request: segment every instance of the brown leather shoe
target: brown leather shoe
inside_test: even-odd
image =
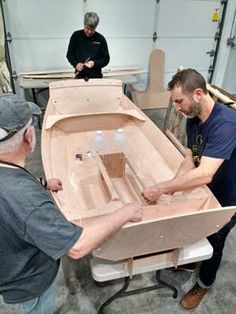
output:
[[[195,308],[199,305],[203,298],[209,290],[210,289],[202,288],[196,283],[192,289],[186,294],[185,295],[180,302],[181,306],[186,310],[191,310]]]

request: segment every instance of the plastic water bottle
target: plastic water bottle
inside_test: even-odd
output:
[[[90,150],[91,154],[91,157],[95,157],[96,153],[103,154],[105,153],[107,146],[106,144],[104,132],[100,130],[97,130],[94,137],[91,142]]]
[[[120,129],[117,129],[113,138],[111,147],[112,153],[121,153],[122,151],[124,154],[127,148],[127,142],[125,134],[122,128],[118,128]]]

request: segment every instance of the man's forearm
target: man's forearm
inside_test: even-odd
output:
[[[192,169],[184,173],[174,177],[173,179],[159,183],[144,190],[142,194],[145,200],[150,204],[154,204],[158,198],[163,194],[172,194],[179,191],[183,191],[190,190],[197,187],[210,183],[213,177],[223,162],[223,159],[214,158],[210,157],[202,156],[200,166]]]
[[[88,221],[90,222],[82,222],[83,231],[78,241],[68,253],[69,256],[75,259],[81,258],[102,244],[114,234],[121,229],[121,227],[130,221],[140,221],[142,217],[141,210],[140,206],[129,204],[124,207],[119,209],[112,213],[103,215]]]
[[[210,182],[212,178],[209,174],[205,174],[199,169],[201,168],[194,168],[189,171],[188,171],[183,174],[176,177],[171,180],[163,182],[159,184],[157,184],[157,187],[160,191],[160,195],[165,194],[173,193],[175,192],[188,190],[196,187],[201,186]]]
[[[194,165],[192,161],[192,158],[188,157],[187,156],[181,164],[174,178],[176,178],[191,170],[192,169],[194,169]]]

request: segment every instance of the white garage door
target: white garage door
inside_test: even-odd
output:
[[[109,46],[111,57],[111,64],[115,67],[123,65],[124,66],[137,66],[147,68],[147,65],[150,53],[153,48],[153,43],[152,39],[156,17],[155,18],[157,4],[155,0],[112,0],[114,1],[106,0],[87,0],[87,11],[96,11],[101,18],[101,22],[98,28],[101,33],[106,35]]]
[[[93,11],[97,12],[101,20],[97,30],[103,34],[107,39],[111,55],[111,61],[110,66],[116,67],[125,66],[146,66],[148,56],[152,48],[152,39],[156,0],[150,0],[147,1],[143,0],[90,0],[86,1],[78,0],[70,0],[66,1],[62,0],[9,0],[4,3],[4,9],[7,31],[11,33],[12,40],[9,44],[11,55],[12,67],[16,72],[23,71],[51,70],[69,68],[70,66],[65,57],[70,36],[74,31],[83,27],[83,16],[86,11]]]
[[[207,78],[209,69],[213,59],[207,52],[215,49],[216,43],[214,39],[217,30],[222,9],[221,1],[211,0],[66,0],[8,0],[2,2],[3,4],[7,32],[11,33],[9,46],[12,68],[14,72],[29,71],[36,71],[69,69],[70,65],[65,57],[70,36],[75,30],[83,27],[83,16],[86,11],[94,11],[98,13],[101,19],[98,29],[107,39],[111,57],[110,67],[136,66],[148,69],[149,52],[154,48],[159,48],[164,50],[166,54],[166,80],[167,82],[179,66],[192,67],[197,69]],[[157,40],[153,43],[153,35],[156,31]]]
[[[171,76],[179,66],[190,67],[198,69],[204,76],[207,80],[209,74],[208,71],[213,61],[213,56],[211,57],[209,52],[215,49],[216,45],[215,36],[218,30],[222,9],[221,1],[203,0],[180,0],[176,1],[170,0],[158,0],[158,16],[156,47],[166,51],[166,79],[169,80]]]

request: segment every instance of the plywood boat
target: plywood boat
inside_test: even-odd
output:
[[[91,80],[87,82],[80,80],[69,80],[50,83],[50,96],[45,116],[42,133],[42,155],[44,168],[47,178],[58,177],[63,181],[63,191],[53,195],[58,206],[68,220],[78,224],[91,224],[95,217],[111,212],[120,207],[125,203],[135,200],[142,204],[144,213],[142,223],[127,223],[115,236],[93,252],[95,256],[110,260],[120,260],[181,247],[199,240],[215,232],[228,222],[235,211],[236,207],[221,208],[214,196],[206,186],[183,193],[177,193],[172,196],[165,195],[154,205],[144,204],[141,193],[144,187],[172,178],[177,170],[183,158],[179,152],[161,131],[123,94],[121,81],[104,79]],[[117,128],[123,128],[126,138],[127,146],[124,152],[117,153],[109,152],[92,158],[89,154],[91,140],[98,129],[104,131],[107,143],[111,142]],[[78,160],[78,156],[83,158]]]

